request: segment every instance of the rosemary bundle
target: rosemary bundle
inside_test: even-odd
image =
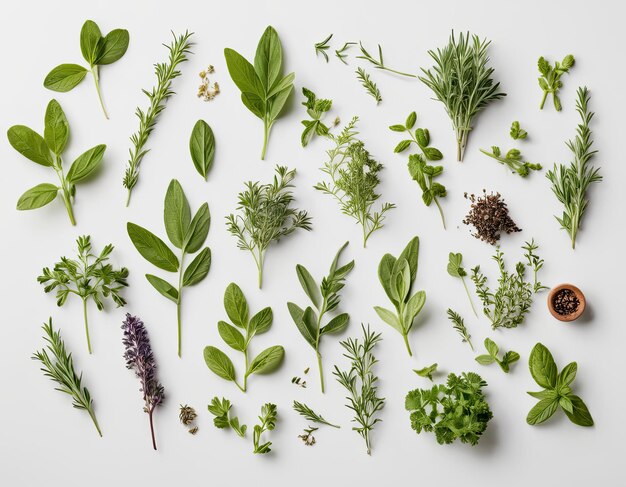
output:
[[[474,35],[470,37],[470,33],[462,34],[456,39],[453,31],[445,48],[428,51],[435,64],[430,70],[422,69],[423,75],[418,78],[432,90],[437,100],[443,103],[454,128],[457,146],[457,161],[462,161],[474,117],[490,103],[505,96],[503,92],[499,91],[499,83],[494,82],[492,75],[495,69],[488,67],[489,59],[486,52],[491,42],[486,39],[481,40],[478,36]]]

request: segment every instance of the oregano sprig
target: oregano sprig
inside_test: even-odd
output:
[[[490,151],[480,148],[480,152],[490,157],[503,165],[508,167],[512,172],[517,174],[522,177],[526,177],[533,170],[541,170],[543,165],[536,163],[532,163],[525,161],[519,149],[513,148],[504,153],[498,146],[492,146]]]
[[[546,100],[549,94],[552,94],[555,108],[557,111],[561,111],[562,107],[558,93],[563,84],[560,78],[565,74],[574,66],[575,62],[574,56],[570,54],[564,57],[562,62],[555,61],[553,67],[542,55],[538,61],[538,70],[541,75],[538,79],[539,85],[544,93],[539,108],[543,109]]]
[[[323,123],[322,119],[325,113],[331,109],[332,105],[332,100],[328,99],[318,99],[312,91],[304,87],[303,86],[302,91],[306,99],[302,104],[306,107],[307,113],[311,118],[313,120],[304,120],[301,122],[305,128],[301,136],[301,141],[302,147],[306,147],[314,135],[323,136],[327,135],[329,131],[329,127]]]

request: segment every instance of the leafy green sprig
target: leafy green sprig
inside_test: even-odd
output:
[[[29,127],[22,125],[14,125],[7,130],[7,138],[12,147],[26,158],[44,167],[49,167],[54,170],[59,180],[60,186],[49,183],[38,184],[21,195],[17,204],[17,210],[30,210],[42,207],[56,199],[57,195],[61,194],[69,218],[72,225],[76,224],[72,205],[76,192],[76,184],[92,176],[99,167],[106,149],[106,145],[100,144],[88,150],[76,158],[70,167],[68,173],[64,173],[62,156],[69,138],[70,131],[69,124],[63,110],[58,102],[52,98],[46,109],[45,118],[44,133],[43,137]]]
[[[503,165],[508,167],[513,173],[516,173],[522,177],[526,177],[533,170],[541,170],[543,165],[524,161],[520,150],[516,148],[512,148],[505,153],[504,154],[498,146],[492,146],[490,152],[481,148],[480,152],[494,159]]]
[[[357,78],[365,89],[368,94],[375,99],[377,105],[382,101],[382,95],[375,82],[373,82],[369,74],[363,69],[359,67],[355,72]]]
[[[293,88],[294,72],[282,77],[282,68],[283,58],[281,41],[274,27],[268,26],[259,41],[256,51],[253,65],[235,50],[226,47],[224,53],[229,73],[233,81],[241,92],[241,98],[243,103],[252,113],[263,121],[264,131],[263,146],[260,159],[264,160],[271,129],[282,110]]]
[[[172,83],[174,79],[180,76],[179,65],[187,61],[187,57],[193,44],[189,41],[193,33],[186,32],[178,37],[172,31],[173,41],[168,45],[163,45],[169,50],[169,57],[167,63],[158,63],[154,65],[157,83],[150,91],[143,90],[150,103],[149,107],[145,111],[138,107],[135,112],[139,122],[139,130],[130,136],[132,146],[129,152],[130,157],[128,161],[123,181],[123,185],[127,190],[126,206],[129,206],[132,192],[138,181],[140,165],[144,157],[149,151],[145,146],[161,114],[166,108],[166,101],[175,93],[172,89]]]
[[[236,432],[239,437],[244,437],[247,429],[246,424],[240,424],[238,417],[230,415],[230,413],[232,406],[231,402],[225,398],[219,399],[216,395],[211,401],[207,408],[209,412],[214,416],[213,422],[216,427],[220,429],[231,429]]]
[[[413,74],[403,72],[390,68],[384,64],[382,49],[380,44],[378,44],[378,58],[376,58],[369,53],[365,48],[361,42],[359,42],[359,46],[361,53],[357,58],[366,60],[376,67],[378,69],[384,70],[403,76],[409,77],[416,78],[417,76]]]
[[[146,274],[146,279],[159,293],[176,304],[177,316],[178,356],[182,354],[182,327],[181,314],[183,289],[201,282],[208,274],[211,264],[211,251],[208,246],[201,249],[205,242],[208,234],[211,220],[208,204],[204,202],[192,218],[189,203],[180,183],[174,179],[169,183],[164,202],[164,224],[168,238],[174,247],[180,250],[180,260],[162,239],[148,230],[136,224],[128,222],[127,227],[128,234],[137,251],[148,261],[160,269],[170,272],[178,273],[178,283],[176,287],[167,281],[155,275]],[[185,268],[184,263],[186,256],[199,252]]]
[[[568,141],[567,145],[574,157],[568,166],[555,164],[553,168],[546,173],[546,177],[550,180],[553,192],[559,202],[563,205],[564,209],[561,217],[555,217],[562,227],[570,236],[572,246],[574,250],[578,232],[581,226],[581,222],[589,203],[587,192],[591,185],[601,181],[602,177],[599,173],[600,168],[596,168],[591,162],[597,151],[592,149],[593,142],[592,135],[589,125],[594,115],[588,108],[590,96],[587,87],[580,87],[577,92],[576,108],[581,118],[581,122],[577,128],[575,139]]]
[[[107,119],[109,118],[102,97],[99,81],[99,68],[104,65],[109,65],[119,60],[126,53],[129,43],[129,32],[124,29],[115,29],[103,36],[97,24],[91,20],[87,20],[82,27],[80,35],[80,46],[83,57],[89,65],[89,69],[77,64],[62,64],[52,69],[44,80],[44,87],[56,92],[68,92],[78,85],[90,71],[93,76],[98,98],[104,114]]]
[[[285,166],[277,166],[275,175],[272,183],[264,184],[249,181],[245,184],[246,189],[238,195],[238,215],[232,214],[226,217],[228,232],[236,238],[238,248],[251,253],[258,270],[258,287],[262,288],[265,256],[270,245],[291,234],[297,229],[311,230],[311,220],[306,211],[292,208],[294,198],[291,189],[293,180],[296,174],[296,169],[290,170]]]
[[[527,393],[540,401],[530,410],[527,416],[527,423],[531,425],[540,424],[551,418],[560,407],[568,418],[576,425],[590,427],[595,423],[586,405],[580,397],[574,394],[571,386],[577,374],[577,362],[572,362],[567,365],[559,372],[551,352],[542,343],[537,343],[529,355],[529,366],[532,377],[543,390],[536,392]]]
[[[329,43],[333,36],[332,32],[323,40],[314,44],[316,56],[322,55],[328,63],[329,59],[328,55],[326,51],[330,49],[330,45]]]
[[[227,287],[224,294],[224,307],[232,324],[220,320],[217,325],[220,336],[229,347],[242,353],[244,357],[244,374],[242,386],[237,380],[237,374],[233,363],[229,356],[214,346],[208,346],[204,348],[204,359],[208,368],[218,376],[226,380],[234,382],[242,392],[246,392],[248,377],[253,374],[266,374],[275,370],[281,363],[284,357],[284,348],[280,346],[272,346],[262,351],[250,362],[249,357],[249,346],[252,339],[257,335],[267,332],[271,327],[273,320],[273,313],[270,307],[264,308],[253,316],[249,316],[249,305],[241,289],[234,283],[230,283]]]
[[[254,446],[253,453],[258,454],[266,454],[270,452],[272,443],[270,442],[261,443],[261,437],[265,432],[275,430],[277,419],[277,405],[270,403],[265,403],[261,409],[261,415],[258,417],[260,424],[255,425],[253,429],[253,444]]]
[[[521,139],[526,139],[528,135],[527,131],[522,128],[521,129],[520,122],[518,121],[513,121],[511,125],[510,131],[509,133],[512,139],[516,140]]]
[[[345,285],[345,279],[354,267],[354,260],[338,268],[340,255],[348,244],[347,241],[337,252],[331,264],[328,274],[324,277],[319,285],[305,267],[299,264],[296,267],[296,272],[301,285],[313,306],[307,306],[304,310],[294,303],[288,301],[287,306],[290,314],[296,326],[309,345],[315,350],[319,371],[321,390],[323,394],[325,390],[320,342],[322,337],[328,334],[334,334],[342,332],[349,325],[349,315],[345,313],[339,313],[322,326],[323,320],[325,315],[336,310],[339,306],[341,297],[340,292]]]
[[[418,376],[422,377],[427,378],[432,382],[433,382],[433,376],[437,371],[438,367],[437,363],[432,364],[432,365],[424,367],[420,369],[414,369],[414,371]]]
[[[357,42],[345,42],[343,46],[339,49],[335,50],[335,54],[338,59],[343,63],[347,65],[348,64],[346,60],[347,56],[346,52],[350,49],[350,47],[357,44]]]
[[[323,123],[322,119],[325,113],[331,109],[332,105],[332,100],[328,99],[318,99],[314,93],[303,86],[302,91],[306,99],[302,104],[306,107],[308,116],[309,115],[312,120],[304,120],[301,122],[305,128],[301,136],[301,141],[302,147],[306,147],[314,135],[323,136],[327,135],[329,131],[329,127]]]
[[[83,306],[83,315],[88,351],[92,353],[89,331],[87,312],[87,304],[89,300],[93,301],[100,312],[104,308],[104,299],[109,298],[119,307],[125,306],[126,301],[120,294],[123,288],[127,286],[128,269],[124,267],[117,269],[107,262],[114,248],[111,244],[106,245],[99,256],[92,254],[91,236],[82,236],[77,239],[78,255],[77,261],[62,256],[60,262],[55,263],[51,271],[49,267],[44,268],[41,275],[37,277],[37,281],[43,285],[46,293],[56,290],[57,306],[63,306],[70,295],[75,295],[81,298]]]
[[[363,142],[357,139],[358,132],[354,129],[359,117],[354,117],[344,128],[338,136],[330,133],[326,136],[334,143],[334,147],[327,151],[328,160],[320,170],[330,177],[330,182],[323,181],[315,185],[314,188],[334,197],[338,201],[342,213],[355,219],[362,227],[364,248],[371,234],[382,227],[387,212],[396,206],[390,203],[383,203],[378,211],[373,210],[374,205],[381,196],[375,191],[380,183],[379,174],[384,166],[373,159],[365,147]]]
[[[447,267],[447,271],[450,276],[460,279],[463,285],[469,300],[470,304],[475,316],[478,316],[472,299],[468,288],[465,279],[467,272],[462,265],[462,259],[463,257],[461,253],[457,253],[449,252],[449,261]]]
[[[473,351],[475,350],[471,341],[471,336],[468,331],[462,316],[450,308],[448,308],[447,313],[448,319],[453,323],[453,328],[461,337],[463,342],[467,342],[472,350]]]
[[[93,401],[87,388],[82,385],[82,373],[77,373],[74,367],[72,354],[67,351],[64,341],[60,338],[60,332],[53,329],[52,322],[51,317],[47,323],[44,323],[43,328],[45,334],[44,338],[47,344],[46,348],[36,351],[31,358],[40,362],[42,366],[41,371],[54,382],[59,386],[55,389],[72,397],[74,408],[87,411],[99,435],[102,437],[102,433],[95,415]]]
[[[485,348],[489,354],[484,354],[480,355],[475,358],[476,362],[482,365],[489,365],[495,362],[499,365],[503,372],[509,373],[511,364],[519,360],[521,355],[514,351],[506,351],[501,359],[498,357],[499,351],[498,345],[492,340],[488,338],[485,338],[484,343]]]
[[[569,73],[569,70],[574,66],[575,62],[574,56],[570,54],[564,57],[562,62],[555,61],[553,67],[543,56],[538,59],[538,69],[541,75],[538,79],[539,85],[544,93],[540,105],[540,109],[543,109],[546,100],[549,94],[552,94],[555,108],[557,111],[561,111],[562,107],[558,92],[563,85],[561,78],[564,74]]]
[[[381,339],[381,335],[372,332],[362,324],[363,336],[362,343],[357,339],[350,338],[340,343],[345,350],[344,357],[350,360],[350,370],[342,371],[336,365],[333,373],[338,381],[349,393],[346,406],[354,412],[353,421],[358,425],[353,428],[365,441],[367,455],[371,455],[371,433],[375,425],[382,420],[376,416],[384,406],[385,398],[378,397],[378,377],[374,374],[373,369],[377,361],[373,353],[375,347]]]
[[[293,409],[299,414],[309,421],[321,424],[327,425],[334,428],[340,428],[340,426],[335,424],[331,423],[314,411],[307,405],[294,400],[293,405]]]
[[[448,44],[444,47],[435,51],[431,50],[429,54],[434,61],[434,66],[429,70],[422,69],[423,76],[418,78],[432,90],[435,96],[444,106],[454,128],[457,147],[457,160],[462,161],[475,116],[492,102],[500,99],[507,95],[499,90],[500,84],[495,82],[492,77],[495,69],[488,67],[489,59],[487,52],[490,42],[475,35],[470,37],[470,33],[460,34],[457,41],[452,31]]]
[[[395,313],[385,308],[378,306],[373,306],[377,314],[385,323],[391,326],[402,335],[408,354],[412,356],[408,335],[416,318],[421,311],[426,301],[426,292],[421,290],[411,294],[418,268],[419,244],[419,238],[416,236],[411,239],[398,258],[388,253],[383,256],[378,267],[378,274],[379,280],[385,292],[395,309]]]

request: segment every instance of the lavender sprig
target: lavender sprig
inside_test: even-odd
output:
[[[143,322],[139,318],[126,313],[126,319],[123,323],[122,328],[124,331],[123,343],[125,347],[124,357],[128,369],[134,370],[141,383],[140,391],[142,391],[145,404],[144,410],[149,416],[153,448],[157,449],[155,438],[153,423],[153,413],[156,407],[161,404],[164,398],[164,389],[161,383],[156,379],[156,364],[150,343],[148,335]]]

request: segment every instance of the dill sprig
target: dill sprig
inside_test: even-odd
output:
[[[330,61],[327,53],[325,52],[330,48],[329,41],[332,39],[333,35],[331,32],[331,34],[327,36],[324,40],[314,44],[316,56],[317,55],[322,54],[326,61],[326,62]]]
[[[348,371],[341,371],[336,365],[334,374],[341,385],[348,390],[349,394],[346,398],[348,402],[347,407],[353,411],[355,415],[352,421],[358,424],[352,429],[358,433],[365,439],[367,455],[371,454],[371,443],[370,434],[375,424],[382,420],[374,416],[384,407],[385,399],[378,396],[377,385],[378,377],[374,375],[373,368],[377,361],[373,354],[374,347],[381,339],[381,335],[371,332],[369,327],[362,326],[364,336],[362,344],[358,339],[349,338],[341,343],[346,352],[343,356],[350,360],[351,366]]]
[[[492,77],[494,69],[488,66],[489,60],[486,52],[491,42],[474,35],[470,36],[469,32],[460,35],[457,41],[453,31],[447,45],[435,51],[430,50],[429,54],[436,64],[430,69],[422,69],[423,75],[418,78],[431,89],[436,97],[444,106],[451,120],[455,133],[457,145],[457,160],[462,161],[474,117],[491,102],[507,95],[499,90],[499,83],[495,83]]]
[[[144,148],[151,133],[155,126],[159,116],[165,108],[165,103],[175,92],[171,89],[172,81],[182,74],[177,68],[180,64],[186,61],[192,44],[189,40],[193,33],[186,32],[178,37],[172,32],[174,39],[170,45],[163,45],[169,50],[169,57],[168,62],[154,64],[158,84],[150,91],[142,90],[150,102],[149,108],[145,111],[138,107],[135,113],[139,120],[139,130],[130,137],[133,146],[129,151],[130,157],[123,181],[123,185],[128,191],[126,206],[130,203],[131,193],[139,178],[139,168],[143,158],[149,150]]]
[[[366,89],[367,93],[375,99],[377,104],[382,101],[382,97],[380,91],[375,83],[371,79],[370,75],[361,68],[359,67],[355,72],[358,80],[361,82],[362,86]]]
[[[384,166],[373,159],[365,148],[363,143],[356,138],[358,132],[354,129],[359,117],[354,117],[345,127],[338,136],[330,133],[326,136],[336,145],[327,152],[328,160],[320,170],[330,177],[330,182],[319,182],[314,188],[332,196],[337,200],[343,213],[355,219],[362,226],[364,247],[372,233],[382,227],[386,212],[396,207],[391,203],[383,203],[379,211],[373,211],[373,205],[381,196],[375,191],[380,182],[378,174]]]
[[[323,424],[336,428],[340,428],[340,426],[333,424],[329,422],[320,415],[313,411],[310,407],[303,403],[294,400],[293,405],[293,409],[306,419],[312,422]]]
[[[378,59],[374,58],[363,46],[362,42],[359,42],[359,46],[361,51],[361,55],[357,57],[357,58],[366,60],[372,64],[378,69],[384,70],[403,76],[415,78],[417,77],[416,75],[395,70],[388,67],[384,65],[382,49],[380,44],[378,44]]]
[[[238,195],[239,204],[237,208],[238,215],[231,214],[226,217],[228,231],[239,240],[237,244],[241,250],[247,250],[252,254],[258,270],[258,285],[262,288],[263,270],[266,251],[271,243],[277,241],[298,229],[311,230],[311,220],[306,211],[292,208],[291,205],[294,199],[292,191],[292,182],[296,174],[296,169],[290,170],[285,166],[277,166],[273,182],[268,184],[262,184],[250,181],[246,183],[246,189]]]
[[[98,433],[102,438],[102,434],[94,412],[93,401],[87,388],[82,386],[82,373],[78,374],[75,369],[73,363],[72,354],[67,351],[64,341],[61,339],[59,331],[55,331],[52,326],[52,319],[50,318],[48,323],[44,323],[43,328],[45,334],[44,338],[47,343],[47,347],[37,351],[33,354],[32,359],[39,361],[42,365],[41,369],[45,376],[58,384],[56,390],[66,393],[72,397],[74,408],[87,411]]]
[[[471,336],[468,331],[465,325],[463,317],[456,312],[449,308],[448,307],[447,314],[449,319],[452,323],[454,328],[462,338],[462,342],[467,342],[474,352],[474,348],[471,341]]]
[[[561,226],[570,236],[573,250],[575,246],[577,234],[580,228],[581,222],[588,205],[587,191],[590,185],[602,180],[599,169],[589,162],[598,151],[592,150],[593,140],[589,125],[595,113],[588,110],[588,104],[590,97],[587,87],[578,87],[576,108],[582,120],[577,129],[575,139],[567,142],[567,146],[573,154],[573,159],[569,166],[555,164],[553,169],[547,172],[546,176],[552,182],[552,190],[559,202],[563,203],[564,209],[561,217],[555,217]]]

